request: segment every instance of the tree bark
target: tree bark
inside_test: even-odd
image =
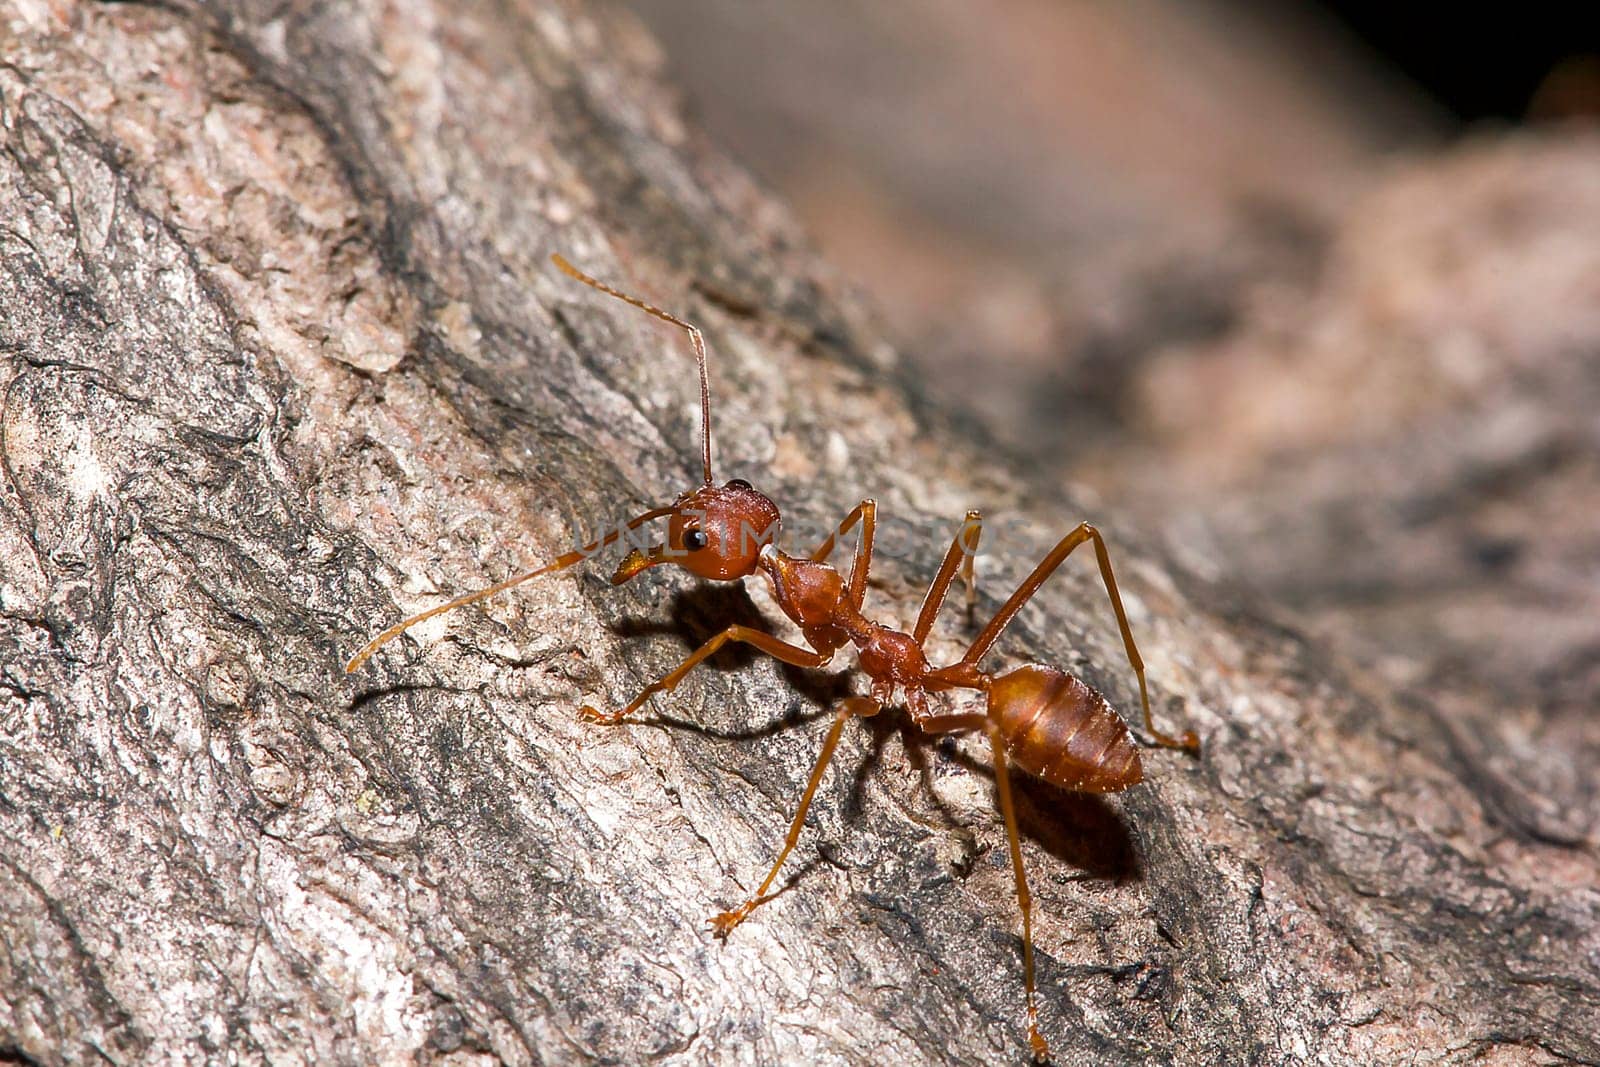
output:
[[[835,699],[859,683],[842,667],[808,674],[729,654],[619,729],[581,724],[580,703],[622,703],[729,621],[779,627],[769,599],[654,571],[613,590],[599,562],[436,621],[347,678],[340,666],[373,630],[452,594],[530,567],[698,481],[697,394],[683,339],[551,271],[553,251],[702,325],[712,346],[718,477],[748,477],[782,503],[795,545],[820,535],[865,495],[886,515],[869,610],[904,621],[967,506],[996,518],[980,566],[979,615],[992,610],[1055,538],[1086,517],[1107,529],[1166,728],[1201,732],[1201,759],[1150,750],[1146,783],[1105,802],[1023,782],[1020,799],[1034,899],[1044,1029],[1061,1063],[1600,1062],[1600,927],[1592,828],[1573,837],[1504,814],[1524,790],[1484,774],[1431,706],[1372,681],[1231,589],[1156,553],[1126,523],[1015,475],[974,430],[928,405],[869,317],[808,254],[787,215],[682,125],[642,38],[569,4],[28,4],[8,10],[0,75],[0,892],[0,1053],[30,1062],[501,1060],[514,1063],[968,1063],[1024,1060],[1016,901],[983,745],[924,741],[895,713],[850,730],[776,895],[722,945],[704,920],[748,894],[777,853]],[[1091,566],[1075,561],[1018,620],[994,660],[1066,666],[1132,711],[1138,696]],[[940,624],[932,659],[955,659],[965,632],[957,611]]]

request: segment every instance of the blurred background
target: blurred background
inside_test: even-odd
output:
[[[1246,278],[1301,279],[1316,267],[1326,229],[1381,166],[1460,137],[1479,125],[1600,114],[1600,42],[1573,5],[1527,5],[1515,13],[1427,15],[1427,5],[1065,0],[883,0],[792,5],[700,0],[639,0],[630,8],[654,32],[699,124],[793,203],[824,252],[874,295],[941,398],[973,407],[1029,451],[1129,421],[1134,362],[1163,343],[1217,334],[1227,326]]]
[[[789,200],[826,256],[875,300],[928,395],[979,420],[1040,483],[1090,488],[1097,523],[1138,522],[1195,571],[1242,583],[1390,682],[1424,693],[1483,765],[1571,776],[1600,746],[1589,712],[1600,688],[1600,148],[1600,40],[1580,5],[1416,5],[1218,0],[886,0],[785,4],[720,0],[636,0],[611,12],[668,71],[697,126]],[[1570,838],[1590,816],[1553,810],[1523,813],[1538,834]],[[1591,802],[1592,784],[1567,781]]]

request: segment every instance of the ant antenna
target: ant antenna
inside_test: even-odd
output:
[[[699,329],[663,310],[611,287],[579,270],[557,252],[551,258],[555,265],[565,273],[582,283],[640,309],[657,318],[685,330],[689,336],[697,358],[700,384],[702,416],[702,449],[705,486],[713,485],[711,456],[710,395],[706,350],[702,335]]]
[[[382,646],[416,624],[462,606],[483,600],[541,575],[563,569],[587,559],[600,549],[609,545],[646,522],[673,513],[673,507],[661,507],[647,511],[589,544],[564,554],[547,564],[477,591],[462,595],[407,618],[378,634],[345,665],[345,673],[354,673]]]

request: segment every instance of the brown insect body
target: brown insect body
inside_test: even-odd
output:
[[[1029,1039],[1036,1056],[1047,1056],[1047,1046],[1037,1027],[1030,905],[1007,765],[1062,787],[1087,792],[1119,791],[1142,780],[1142,764],[1127,727],[1099,693],[1075,677],[1051,666],[1028,665],[994,676],[978,664],[1014,616],[1076,547],[1091,542],[1139,686],[1145,726],[1159,745],[1199,751],[1193,732],[1177,740],[1153,725],[1142,661],[1135,646],[1102,536],[1086,522],[1064,537],[999,609],[958,662],[937,668],[926,659],[925,640],[959,569],[967,579],[970,603],[972,564],[981,530],[980,514],[969,510],[934,579],[910,634],[875,622],[862,613],[876,520],[876,502],[864,499],[810,556],[791,556],[777,545],[782,518],[777,504],[741,478],[717,487],[712,481],[709,389],[703,340],[696,327],[584,275],[558,256],[554,260],[568,275],[688,331],[700,365],[704,482],[664,508],[651,509],[591,544],[558,557],[544,566],[424,611],[378,634],[345,668],[354,672],[382,645],[425,618],[487,598],[533,577],[574,565],[653,519],[667,518],[665,542],[629,552],[611,578],[618,585],[651,567],[671,563],[707,580],[731,581],[762,573],[783,613],[801,630],[805,647],[743,625],[728,626],[616,713],[583,707],[585,718],[610,725],[624,721],[656,693],[672,691],[689,672],[729,641],[743,642],[784,662],[803,667],[822,667],[846,644],[854,645],[860,669],[871,679],[871,696],[841,700],[781,852],[759,888],[740,906],[711,919],[718,936],[725,936],[762,902],[798,838],[809,806],[848,719],[873,715],[899,693],[915,723],[927,734],[980,730],[987,732],[1023,922],[1024,975]],[[985,696],[984,711],[934,712],[927,694],[971,689]],[[848,575],[827,562],[839,538],[859,525],[860,531]]]
[[[1143,780],[1139,755],[1125,724],[1100,693],[1073,676],[1055,668],[1033,665],[1019,668],[999,677],[977,672],[957,683],[930,666],[915,636],[869,621],[849,603],[844,579],[832,565],[791,557],[768,545],[761,554],[761,569],[769,581],[778,604],[820,653],[839,647],[837,633],[856,646],[859,667],[874,681],[872,699],[882,705],[890,702],[900,687],[917,722],[932,719],[924,693],[930,688],[943,689],[958,685],[987,691],[987,715],[998,725],[1010,760],[1022,769],[1055,785],[1084,792],[1114,792]]]
[[[1011,761],[1030,773],[1062,788],[1097,793],[1120,791],[1143,780],[1139,753],[1125,724],[1100,693],[1072,675],[1049,666],[1028,665],[994,679],[989,688],[988,714],[999,723]]]

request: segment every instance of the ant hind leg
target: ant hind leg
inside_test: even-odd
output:
[[[1017,612],[1038,590],[1075,548],[1084,543],[1092,541],[1103,583],[1111,603],[1130,663],[1137,677],[1145,727],[1158,744],[1166,747],[1182,749],[1193,754],[1199,753],[1199,739],[1193,731],[1186,731],[1182,738],[1175,738],[1159,730],[1153,722],[1144,664],[1132,634],[1103,537],[1095,527],[1085,521],[1068,534],[1044,558],[1005,603],[975,640],[961,663],[974,667],[998,638]]]
[[[1016,894],[1022,917],[1022,932],[1026,1010],[1029,1042],[1036,1060],[1048,1059],[1048,1045],[1038,1028],[1038,1015],[1035,984],[1035,967],[1031,923],[1031,896],[1028,889],[1020,843],[1020,837],[1010,783],[1005,741],[999,726],[988,720],[987,725],[991,745],[999,805],[1007,833],[1009,850],[1014,872]]]

